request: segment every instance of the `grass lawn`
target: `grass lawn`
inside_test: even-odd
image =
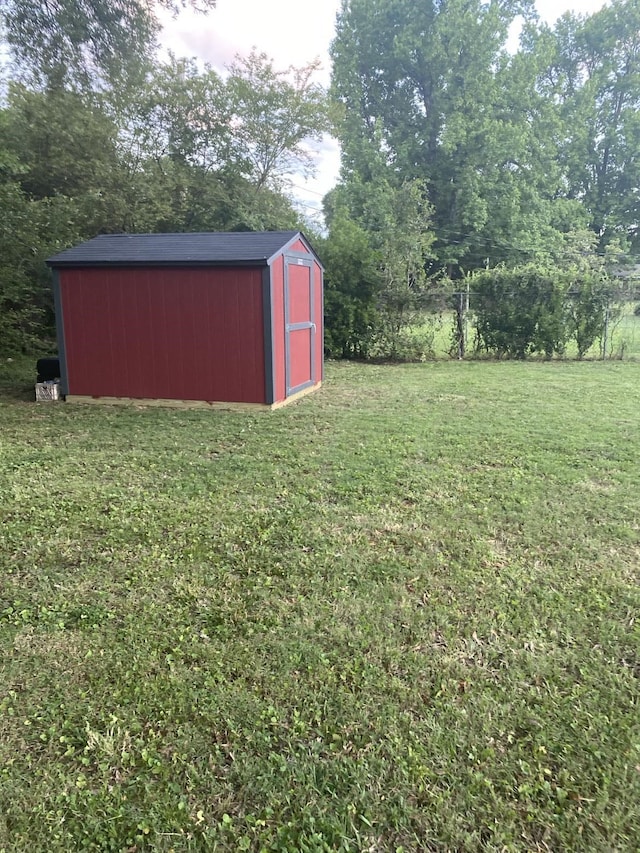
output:
[[[510,851],[637,851],[640,830],[640,363],[460,363],[451,362],[394,367],[328,364],[326,388],[286,410],[256,414],[31,404],[29,382],[0,374],[0,851]]]

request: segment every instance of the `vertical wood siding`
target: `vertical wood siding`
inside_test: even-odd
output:
[[[275,366],[275,381],[274,396],[276,402],[281,402],[286,398],[285,359],[285,318],[284,295],[284,259],[281,254],[272,263],[271,270],[273,286],[272,288],[273,300],[272,304],[274,337],[273,344],[273,351]]]
[[[316,325],[315,348],[315,376],[317,381],[321,381],[323,377],[324,353],[324,311],[323,288],[323,272],[322,268],[318,262],[314,260],[313,270],[314,282],[314,313]]]
[[[69,394],[78,395],[241,402],[265,402],[264,338],[261,270],[252,268],[224,269],[163,268],[131,269],[106,268],[102,269],[61,270],[60,276],[69,387]]]

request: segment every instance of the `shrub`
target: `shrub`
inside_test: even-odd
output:
[[[536,264],[528,264],[510,269],[502,267],[477,273],[471,279],[478,348],[502,356],[513,358],[523,358],[532,353],[543,353],[547,358],[564,354],[570,338],[575,340],[580,358],[603,336],[608,316],[612,317],[612,306],[615,296],[613,283],[602,268],[588,267],[559,270]]]
[[[351,359],[363,359],[369,357],[372,344],[379,322],[376,300],[380,285],[380,279],[375,256],[363,229],[346,216],[340,216],[333,224],[330,235],[322,247],[321,253],[325,264],[325,353],[331,357]]]
[[[599,277],[594,277],[581,283],[580,289],[572,295],[570,310],[574,337],[578,348],[578,358],[581,359],[597,340],[602,338],[606,325],[606,319],[612,297],[611,289],[607,280]]]
[[[479,348],[503,356],[522,359],[532,352],[542,352],[548,357],[564,353],[571,332],[566,308],[567,282],[550,270],[533,264],[509,269],[502,267],[477,273],[471,277],[472,304],[475,315],[476,332]]]

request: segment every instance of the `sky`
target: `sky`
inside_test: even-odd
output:
[[[291,65],[302,66],[319,57],[323,68],[317,77],[320,82],[328,85],[330,72],[329,46],[333,37],[336,14],[340,6],[340,0],[255,0],[217,0],[216,8],[206,16],[185,10],[175,20],[165,15],[162,44],[178,56],[195,57],[222,72],[237,54],[246,55],[255,47],[273,59],[276,67],[284,69]],[[310,179],[294,178],[293,192],[307,214],[313,217],[313,211],[320,208],[322,196],[337,182],[339,166],[339,149],[336,140],[326,138],[317,150],[318,164],[316,177]],[[551,24],[568,9],[577,13],[593,13],[604,5],[604,0],[535,0],[541,18]]]

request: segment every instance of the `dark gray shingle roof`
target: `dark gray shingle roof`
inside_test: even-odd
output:
[[[276,231],[272,232],[216,232],[194,233],[101,235],[80,245],[64,251],[48,259],[47,263],[52,267],[116,265],[121,266],[164,265],[203,265],[242,264],[262,265],[297,237],[301,235],[296,231]]]

